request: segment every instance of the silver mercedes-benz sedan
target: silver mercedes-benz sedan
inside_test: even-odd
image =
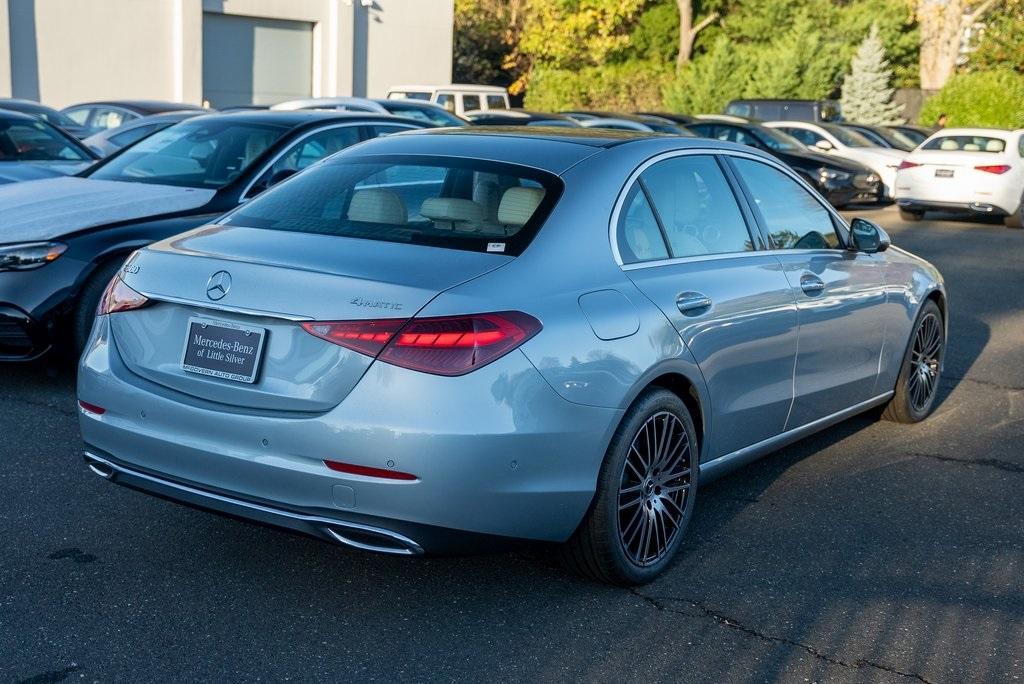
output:
[[[299,530],[355,548],[410,555],[492,547],[514,539],[560,543],[567,565],[598,580],[620,584],[648,582],[671,562],[682,542],[701,483],[817,430],[877,406],[897,422],[920,422],[933,409],[943,363],[947,310],[943,279],[931,264],[892,246],[883,229],[863,219],[848,223],[785,165],[748,147],[701,139],[598,130],[488,127],[405,133],[360,144],[321,162],[210,224],[134,252],[108,287],[81,363],[78,393],[86,462],[94,472],[119,484],[232,515]]]

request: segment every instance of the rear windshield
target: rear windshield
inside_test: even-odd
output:
[[[1002,153],[1006,148],[1006,141],[999,138],[971,135],[953,135],[949,136],[942,136],[934,138],[923,145],[922,150],[960,151]]]
[[[435,157],[370,156],[337,160],[314,166],[228,215],[224,224],[275,230],[312,233],[512,255],[520,255],[539,228],[561,194],[561,181],[552,174],[519,166],[476,160]]]

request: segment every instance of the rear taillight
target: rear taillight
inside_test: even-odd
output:
[[[138,309],[149,303],[148,298],[134,290],[125,284],[119,275],[115,275],[107,287],[100,300],[97,315],[104,315],[124,311]]]
[[[102,415],[106,412],[105,408],[99,406],[79,399],[79,405],[81,409],[89,413],[97,415]]]
[[[899,165],[897,168],[900,170],[908,169],[916,167],[921,166],[921,164],[908,161],[904,160]]]
[[[1010,165],[1001,164],[997,165],[980,165],[973,167],[977,170],[998,175],[1006,172],[1012,169]]]
[[[398,366],[428,373],[450,376],[462,375],[490,363],[518,347],[542,329],[541,322],[522,312],[502,312],[411,319],[407,321],[398,319],[332,322],[308,322],[301,325],[306,331],[325,340]]]

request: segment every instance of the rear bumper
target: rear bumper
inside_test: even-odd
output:
[[[955,213],[962,213],[1002,217],[1011,214],[1009,210],[984,202],[954,202],[918,199],[902,197],[895,201],[899,207],[906,210],[919,212],[930,211],[945,211]]]
[[[456,547],[487,547],[489,538],[563,542],[572,534],[590,505],[603,456],[622,411],[573,404],[559,397],[519,350],[465,377],[443,378],[376,363],[341,404],[325,414],[242,413],[230,406],[211,403],[159,386],[129,372],[109,338],[109,322],[100,318],[80,365],[79,398],[106,409],[102,416],[80,410],[81,429],[88,453],[107,464],[113,481],[168,498],[239,517],[298,530],[341,543],[354,524],[374,528],[357,534],[357,541],[374,550],[393,533],[407,538],[425,552],[446,552]],[[335,472],[325,467],[324,458],[415,474],[413,482]]]

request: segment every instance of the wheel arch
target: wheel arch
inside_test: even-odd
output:
[[[699,454],[704,454],[705,436],[707,432],[707,419],[701,392],[697,384],[684,374],[674,371],[670,371],[661,374],[651,379],[637,395],[638,396],[649,389],[656,388],[666,389],[680,398],[693,416],[698,445]],[[636,402],[636,397],[632,400]]]

